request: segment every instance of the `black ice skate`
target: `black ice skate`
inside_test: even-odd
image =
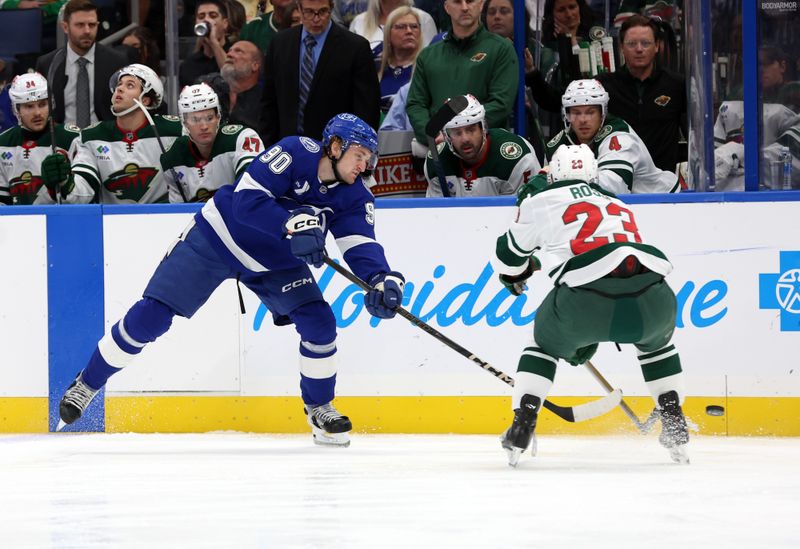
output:
[[[79,419],[92,400],[99,391],[93,389],[83,382],[81,372],[67,389],[60,402],[59,410],[60,414],[60,420],[57,429],[59,431],[65,426],[74,422]]]
[[[330,401],[329,403],[313,407],[308,406],[304,407],[308,422],[311,425],[314,442],[319,445],[326,445],[347,447],[350,443],[348,432],[352,429],[352,424],[348,417],[343,415],[336,410]]]
[[[675,390],[663,394],[658,397],[659,411],[662,425],[662,429],[659,440],[662,445],[669,450],[670,456],[675,463],[689,464],[689,458],[686,449],[689,439],[688,429],[685,417],[679,403],[679,398]]]
[[[510,466],[516,467],[522,453],[531,445],[533,455],[536,456],[537,446],[534,432],[541,403],[541,398],[527,394],[521,398],[520,407],[514,410],[514,417],[512,425],[505,432],[501,438],[502,447],[506,450]]]

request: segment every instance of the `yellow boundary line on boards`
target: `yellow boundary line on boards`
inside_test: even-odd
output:
[[[270,433],[308,433],[300,397],[160,396],[106,398],[106,432],[156,432],[185,433],[227,430]],[[499,434],[510,424],[511,414],[509,397],[412,397],[404,396],[370,397],[340,397],[335,400],[337,407],[352,418],[356,432],[379,433],[422,433]],[[688,418],[698,426],[700,434],[742,436],[800,436],[800,397],[690,397],[683,406]],[[43,397],[2,397],[0,401],[0,433],[35,433],[48,431],[48,399]],[[546,411],[541,412],[537,433],[574,435],[636,433],[636,429],[619,408],[606,415],[583,423],[568,423]],[[650,397],[625,397],[627,401],[643,421],[653,407]],[[591,399],[584,397],[551,397],[559,405],[575,405]],[[712,404],[725,406],[725,416],[708,416],[704,407]]]

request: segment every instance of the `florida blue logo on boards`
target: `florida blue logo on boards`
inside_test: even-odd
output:
[[[474,280],[456,283],[443,295],[433,297],[436,281],[442,278],[446,271],[445,265],[437,265],[433,270],[433,279],[418,283],[407,281],[404,289],[403,306],[426,322],[446,327],[457,322],[469,327],[481,322],[492,328],[507,323],[517,326],[529,325],[535,318],[537,303],[529,302],[529,294],[515,297],[495,280],[496,274],[488,261]],[[721,322],[727,315],[728,284],[719,278],[701,281],[686,280],[676,292],[677,303],[676,328],[707,328]],[[354,284],[348,284],[336,295],[327,295],[326,299],[331,305],[338,328],[345,328],[354,322],[364,311],[363,292]],[[260,331],[269,309],[261,302],[253,318],[253,331]],[[324,295],[336,272],[327,266],[317,281]],[[370,317],[369,321],[370,327],[376,327],[382,320],[378,318]]]
[[[800,251],[781,251],[779,255],[779,273],[759,273],[759,309],[773,309],[780,310],[780,331],[800,331]]]

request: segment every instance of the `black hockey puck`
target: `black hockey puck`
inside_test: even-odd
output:
[[[706,407],[706,414],[713,416],[722,416],[726,413],[723,407],[718,405],[710,405]]]

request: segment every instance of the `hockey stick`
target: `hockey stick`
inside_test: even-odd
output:
[[[441,132],[445,125],[459,113],[467,107],[468,103],[467,98],[463,96],[457,96],[447,101],[431,118],[426,125],[425,129],[429,150],[436,174],[444,197],[450,197],[450,193],[447,187],[447,183],[443,168],[439,160],[438,151],[435,141],[436,136]]]
[[[50,84],[53,80],[55,67],[61,61],[60,57],[66,59],[66,47],[58,50],[54,56],[48,69],[47,81],[48,83],[48,96],[49,118],[49,133],[51,141],[51,153],[56,155],[57,151],[54,113],[55,104]],[[56,186],[56,204],[62,205],[61,188],[60,181]]]
[[[637,428],[641,434],[647,434],[652,428],[658,418],[658,411],[655,407],[648,417],[644,422],[640,422],[636,414],[621,397],[618,403],[620,407],[631,420]],[[590,361],[586,361],[585,366],[596,380],[604,387],[606,391],[611,392],[614,390],[610,384],[594,365]]]
[[[154,132],[156,138],[163,155],[166,151],[154,120],[147,109],[138,99],[133,99],[136,104],[143,112]],[[175,173],[174,169],[170,168],[174,183],[185,204],[189,202]]]
[[[612,410],[621,401],[621,394],[619,390],[609,392],[606,396],[584,404],[571,407],[558,406],[550,401],[544,400],[544,407],[568,422],[581,422],[604,414]],[[513,387],[515,382],[512,377],[497,369],[446,336],[401,306],[399,306],[395,310],[401,316],[433,337],[478,365],[505,383]],[[373,291],[372,287],[347,269],[329,258],[326,254],[323,258],[324,263],[330,267],[366,292]]]

